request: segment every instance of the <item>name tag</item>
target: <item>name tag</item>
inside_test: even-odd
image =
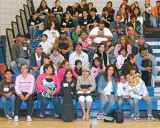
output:
[[[82,14],[79,14],[79,16],[82,16]]]
[[[48,12],[48,9],[43,10],[47,12]]]
[[[64,83],[63,86],[64,87],[68,87],[68,83]]]
[[[87,21],[85,21],[84,24],[87,24]]]
[[[66,26],[66,24],[67,23],[63,22],[63,26]]]
[[[31,25],[35,25],[35,23],[33,22],[31,22]]]
[[[55,13],[57,10],[58,9],[54,9]]]
[[[5,92],[9,92],[9,88],[4,88],[3,92],[4,91]]]
[[[27,47],[23,47],[23,50],[27,50]]]

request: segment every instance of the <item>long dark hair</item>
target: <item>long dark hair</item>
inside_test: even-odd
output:
[[[129,54],[127,57],[127,59],[125,59],[125,62],[130,62],[131,58],[133,59],[135,56],[134,54]]]
[[[98,67],[95,65],[95,60],[97,60],[100,64],[100,69],[103,69],[103,59],[100,57],[96,57],[93,61],[92,66],[96,68]]]
[[[68,61],[69,62],[68,60],[63,60],[62,62],[58,67],[58,69],[62,68],[64,64],[65,65]]]
[[[53,67],[53,61],[51,60],[49,56],[44,56],[43,59],[44,61],[44,58],[49,60],[50,59],[50,63]]]
[[[136,18],[138,18],[136,17],[141,15],[141,11],[139,7],[135,7],[133,10],[133,14]],[[137,9],[138,9],[139,12],[137,16],[134,14],[134,10]]]
[[[105,42],[107,41],[102,41],[97,48],[97,52],[99,52],[99,47],[100,49],[101,45],[105,45],[104,46],[106,50]],[[105,51],[104,50],[104,52],[105,52]]]
[[[113,67],[114,71],[112,75],[117,82],[117,77],[116,66],[113,64],[109,65],[108,65],[105,70],[104,75],[106,81],[108,81],[108,69],[111,67]]]
[[[52,74],[52,75],[56,75],[54,73],[55,69],[54,69],[53,65],[49,64],[45,64],[47,65],[44,65],[43,70],[45,74],[45,70],[49,68],[47,67],[51,67],[53,71]]]
[[[47,2],[44,0],[42,0],[39,7],[38,6],[38,10],[40,8],[42,8],[42,2],[45,2],[46,4],[46,8],[50,8],[47,6]]]
[[[56,24],[53,22],[48,22],[46,26],[44,32],[46,30],[50,30],[52,25],[52,23]],[[55,28],[54,27],[54,29],[55,29]]]
[[[62,6],[60,6],[59,5],[58,10],[61,10],[62,8]],[[55,4],[59,1],[61,0],[56,0],[55,3]]]
[[[73,79],[73,73],[71,69],[67,69],[65,72],[65,73],[63,77],[64,80],[66,80],[66,74],[69,72],[71,72],[72,76]]]

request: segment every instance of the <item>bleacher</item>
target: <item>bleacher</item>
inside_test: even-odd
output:
[[[16,18],[16,22],[12,21],[11,23],[12,25],[12,29],[8,28],[9,29],[6,29],[7,42],[8,40],[9,47],[11,47],[13,43],[12,40],[12,39],[16,37],[17,33],[24,33],[24,34],[28,32],[28,28],[26,22],[32,14],[32,10],[34,10],[34,5],[32,0],[27,0],[27,5],[23,4],[24,10],[20,9],[20,15],[17,15]],[[149,44],[152,46],[154,55],[156,56],[156,59],[158,63],[159,71],[158,75],[156,79],[156,83],[157,87],[147,87],[148,92],[152,99],[152,110],[158,111],[159,109],[160,111],[160,53],[160,41],[159,39],[151,38],[153,39],[147,38],[146,40],[148,44]],[[91,116],[96,116],[97,111],[99,107],[99,100],[95,100],[97,101],[94,101],[91,107]],[[144,102],[145,101],[140,101],[139,107],[140,105],[140,111],[146,110],[146,106]],[[40,109],[40,100],[34,102],[34,109]],[[35,49],[35,46],[41,42],[39,41],[30,41],[31,46]],[[125,104],[123,106],[123,110],[126,111],[130,111],[130,109],[129,105]],[[54,108],[53,104],[50,102],[47,108],[53,110]],[[25,109],[27,108],[27,104],[25,102],[25,106],[24,104],[21,104],[21,109]],[[81,107],[79,103],[77,101],[77,110],[80,110],[81,113]],[[117,101],[116,103],[112,108],[114,111],[117,107]],[[17,76],[13,74],[13,78],[15,79],[16,77]],[[0,108],[2,108],[1,105],[0,103]]]

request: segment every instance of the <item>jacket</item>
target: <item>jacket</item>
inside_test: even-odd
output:
[[[128,27],[132,26],[135,30],[135,32],[139,35],[141,35],[141,23],[138,21],[136,21],[135,25],[135,29],[134,26],[131,22],[129,22],[125,25]]]

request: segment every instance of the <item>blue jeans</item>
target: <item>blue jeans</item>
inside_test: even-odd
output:
[[[152,103],[151,99],[149,95],[147,95],[147,101],[145,101],[147,110],[147,114],[152,114]],[[133,101],[134,110],[134,114],[139,114],[139,102],[140,100],[136,98],[134,98]]]
[[[2,109],[3,108],[5,113],[5,117],[6,116],[11,113],[15,114],[14,113],[15,99],[16,98],[15,94],[13,94],[8,98],[5,96],[1,96]],[[9,104],[9,100],[11,103],[11,109],[10,111]]]
[[[39,28],[35,27],[29,27],[29,32],[31,36],[31,39],[36,39],[37,35],[41,33],[40,32]]]
[[[66,36],[70,37],[70,39],[73,31],[74,30],[67,30],[66,32]]]
[[[54,106],[54,111],[56,115],[60,115],[60,103],[58,94],[56,94],[52,97],[54,98],[47,98],[42,96],[42,93],[40,93],[39,92],[38,97],[41,101],[40,113],[44,116],[45,116],[45,111],[49,103],[50,100],[53,104]]]
[[[150,16],[152,17],[152,24],[154,27],[158,27],[158,17],[154,16]],[[159,25],[160,23],[160,18],[159,20]]]
[[[60,23],[62,19],[62,15],[58,14],[55,14],[55,17],[58,18],[58,19]]]
[[[34,77],[35,75],[35,78],[40,74],[40,70],[39,70],[36,72],[35,72],[32,70],[30,70],[30,75],[31,73]]]
[[[103,94],[101,94],[100,97],[100,103],[98,111],[98,113],[104,113],[104,115],[107,115],[110,110],[115,103],[115,96],[113,94],[109,95],[107,95],[109,100],[108,104],[107,101]]]
[[[73,97],[72,100],[74,109],[74,113],[78,113],[76,112],[77,106],[77,102]],[[63,98],[62,96],[60,101],[61,109],[61,114],[63,111]]]
[[[20,71],[19,71],[17,63],[14,61],[12,61],[10,65],[11,69],[13,70],[14,74],[19,75],[20,73]],[[22,58],[18,58],[19,63],[22,65],[26,64],[28,67],[29,69],[29,61],[25,61],[28,59]]]
[[[17,63],[14,61],[12,61],[10,66],[11,66],[12,71],[13,69],[14,74],[19,75],[20,73],[20,71],[19,71]],[[22,58],[18,58],[19,63],[22,65],[24,65],[24,64],[28,65],[28,69],[29,67],[29,61],[25,61],[28,59]]]
[[[112,33],[113,35],[112,43],[113,45],[117,43],[117,37],[119,39],[122,34],[121,34],[117,32],[114,32]]]
[[[79,22],[78,23],[78,18],[76,17],[72,17],[74,18],[70,18],[72,19],[74,23],[74,27],[76,28],[76,26],[77,26]]]
[[[118,107],[117,111],[120,112],[122,111],[122,106],[124,103],[125,102],[130,105],[131,114],[134,114],[133,105],[133,100],[131,98],[127,99],[125,99],[120,96],[118,98]]]

